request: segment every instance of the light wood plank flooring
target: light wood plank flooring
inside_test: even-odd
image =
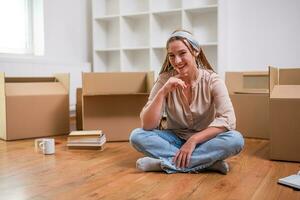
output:
[[[202,199],[206,200],[217,199],[223,199],[240,200],[245,199],[272,200],[276,199],[289,200],[300,199],[300,192],[276,183],[277,179],[297,172],[300,168],[300,163],[277,162],[268,160],[268,140],[247,139],[245,148],[240,155],[228,159],[231,169],[227,176],[212,172],[206,172],[198,174],[183,174],[145,173],[135,170],[135,161],[142,155],[132,149],[128,142],[108,143],[104,151],[86,150],[69,150],[66,146],[66,136],[58,136],[56,140],[56,154],[46,156],[35,152],[33,139],[9,142],[0,141],[0,199],[10,200],[15,199],[93,199],[190,199]]]

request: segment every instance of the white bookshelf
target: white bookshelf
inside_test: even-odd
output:
[[[167,40],[169,36],[174,30],[179,29],[182,27],[181,18],[181,11],[176,10],[172,10],[172,11],[154,13],[152,14],[151,41],[151,46],[154,47],[161,47],[165,46],[166,40]]]
[[[120,68],[121,63],[121,59],[120,50],[97,50],[99,51],[94,51],[94,62],[97,63],[97,71],[106,72],[104,71],[115,72],[121,71],[121,66]]]
[[[165,45],[167,39],[172,32],[177,29],[185,29],[193,33],[201,44],[211,64],[217,71],[218,59],[218,29],[217,25],[218,13],[218,4],[217,0],[93,0],[93,67],[94,71],[147,71],[151,70],[155,71],[157,76],[163,63],[166,53]]]
[[[120,12],[122,15],[138,13],[148,12],[149,10],[149,0],[119,0],[120,4]],[[106,0],[108,1],[110,0]]]
[[[177,9],[181,9],[181,0],[151,0],[150,3],[150,9],[152,12],[163,11],[167,11]]]
[[[142,48],[140,49],[130,49],[122,50],[122,56],[121,63],[122,61],[121,67],[121,71],[141,71],[143,72],[151,70],[150,65],[150,61],[149,57],[150,51],[149,53],[149,48]]]
[[[149,45],[149,36],[150,38],[149,29],[149,15],[147,14],[141,14],[137,15],[131,15],[122,17],[121,22],[122,20],[121,29],[121,35],[122,39],[121,40],[122,48],[135,48],[148,47]]]

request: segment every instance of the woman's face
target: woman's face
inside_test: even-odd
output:
[[[168,58],[171,64],[181,77],[184,77],[189,76],[193,74],[197,68],[195,57],[190,51],[186,45],[180,40],[174,40],[169,43],[168,48]]]

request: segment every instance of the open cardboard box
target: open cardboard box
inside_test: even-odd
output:
[[[69,74],[57,74],[52,77],[5,77],[5,73],[0,73],[0,138],[6,140],[12,140],[29,138],[67,134],[69,131]]]
[[[300,94],[300,68],[288,69],[289,68],[280,69],[272,67],[269,67],[270,81],[270,158],[276,160],[296,161],[300,162]]]
[[[108,141],[128,141],[130,133],[133,129],[141,126],[139,115],[147,100],[154,83],[154,72],[112,72],[110,73],[83,73],[82,76],[82,123],[83,130],[88,130],[101,129],[106,135]]]
[[[268,123],[269,123],[269,78],[268,72],[262,71],[252,72],[226,72],[225,79],[229,94],[234,108],[237,121],[236,129],[242,133],[244,137],[257,138],[268,139],[269,137]]]

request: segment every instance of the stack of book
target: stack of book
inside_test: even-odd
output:
[[[106,138],[104,133],[100,130],[90,130],[88,131],[72,131],[68,136],[67,142],[67,146],[72,148],[96,148],[102,150],[103,150],[104,146],[104,145],[106,142]]]
[[[279,184],[281,184],[291,187],[295,188],[296,190],[300,190],[300,171],[296,174],[295,174],[282,178],[281,177],[278,181]]]

